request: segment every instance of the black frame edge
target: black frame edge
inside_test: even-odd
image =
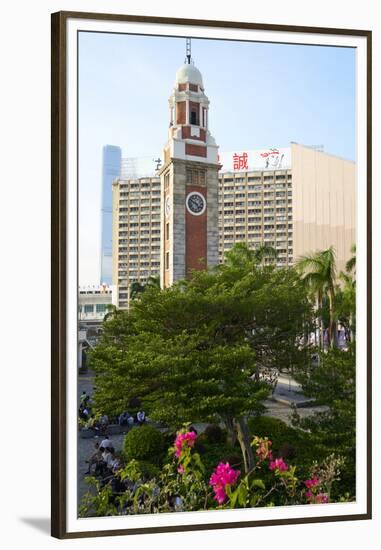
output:
[[[66,76],[66,18],[62,12],[51,15],[51,185],[51,375],[51,397],[52,403],[51,426],[51,439],[52,443],[51,462],[51,535],[57,538],[64,538],[66,534],[66,408],[65,404],[66,394]]]
[[[202,20],[132,15],[66,11],[51,13],[51,207],[51,397],[52,401],[51,422],[51,437],[52,443],[51,466],[51,536],[60,539],[69,539],[158,533],[185,532],[196,530],[212,530],[312,523],[322,523],[372,519],[372,270],[372,84],[372,31],[366,30],[269,24],[229,21]],[[367,512],[360,514],[338,516],[238,522],[223,522],[216,524],[202,524],[76,532],[67,532],[66,516],[66,242],[66,23],[69,18],[103,20],[113,20],[137,22],[249,29],[361,36],[367,39],[367,251]]]

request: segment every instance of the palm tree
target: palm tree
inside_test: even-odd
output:
[[[129,295],[130,300],[132,300],[138,297],[138,295],[144,292],[144,285],[137,281],[136,281],[132,283],[130,287],[130,297]]]
[[[296,263],[295,267],[303,273],[303,279],[316,297],[317,304],[317,308],[320,313],[320,341],[321,347],[323,347],[323,325],[321,317],[321,312],[323,305],[323,296],[327,296],[329,303],[329,342],[331,346],[335,345],[337,340],[335,310],[336,262],[336,256],[334,247],[330,246],[327,250],[319,251],[314,254],[301,257]]]
[[[263,262],[266,258],[269,259],[277,259],[278,255],[278,254],[275,248],[271,246],[264,244],[255,249],[253,256],[254,256],[254,260],[258,263],[263,263]]]
[[[353,271],[355,274],[356,262],[356,244],[354,244],[351,246],[351,250],[352,256],[347,262],[345,267],[347,272],[350,273]]]
[[[239,268],[255,264],[255,265],[262,264],[266,258],[270,258],[277,259],[277,251],[271,246],[265,244],[260,246],[254,250],[250,249],[246,242],[239,242],[234,245],[234,247],[226,253],[225,262],[227,266]]]
[[[148,288],[151,288],[160,289],[160,276],[149,276],[146,283],[144,286],[144,290]]]
[[[341,282],[340,294],[339,295],[341,299],[341,312],[339,312],[343,317],[343,319],[347,318],[347,327],[349,330],[350,339],[353,343],[355,336],[355,322],[356,300],[356,280],[351,274],[347,273],[341,272],[339,278]]]

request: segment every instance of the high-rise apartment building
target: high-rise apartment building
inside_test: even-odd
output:
[[[290,266],[300,256],[334,246],[336,251],[338,271],[343,270],[351,254],[349,249],[356,240],[356,164],[313,148],[292,143],[290,147],[220,153],[219,158],[220,163],[218,204],[219,262],[223,261],[224,255],[236,242],[246,242],[252,249],[265,244],[276,248],[278,255],[277,262],[278,266]],[[114,233],[113,275],[115,303],[120,307],[127,307],[129,285],[135,281],[145,282],[150,275],[157,276],[160,272],[160,241],[162,229],[160,223],[160,177],[133,179],[114,183],[113,229]]]
[[[222,154],[220,159],[223,166],[220,176],[219,227],[220,232],[219,253],[222,262],[225,253],[237,242],[247,242],[252,248],[267,245],[277,249],[277,266],[290,266],[300,256],[333,246],[336,250],[338,271],[343,270],[350,255],[351,245],[355,243],[356,213],[355,163],[312,148],[292,143],[291,147],[282,149],[275,148],[255,151]]]
[[[121,163],[121,147],[110,145],[103,146],[102,167],[102,182],[101,217],[101,240],[100,263],[100,283],[110,285],[112,278],[112,184],[114,180],[120,177]]]
[[[160,272],[160,259],[161,209],[160,205],[161,197],[160,178],[156,177],[125,180],[121,179],[113,183],[113,269],[112,273],[113,291],[113,300],[116,305],[122,308],[127,307],[129,298],[130,283],[137,282],[145,283],[150,276],[158,276]]]

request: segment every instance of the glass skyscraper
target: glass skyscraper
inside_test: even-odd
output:
[[[106,283],[111,286],[112,280],[112,184],[115,179],[120,177],[121,163],[121,147],[110,145],[104,145],[103,150],[102,177],[102,192],[101,215],[101,249],[100,284]]]

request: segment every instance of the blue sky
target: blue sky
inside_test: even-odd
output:
[[[210,100],[209,127],[222,151],[252,149],[273,146],[287,146],[292,140],[307,145],[324,145],[324,151],[355,161],[355,50],[347,48],[192,39],[192,57],[203,76],[205,91]],[[185,61],[185,38],[147,37],[120,34],[92,33],[80,32],[79,39],[79,197],[80,284],[99,284],[100,205],[102,148],[105,143],[122,146],[123,156],[159,156],[166,140],[168,124],[168,98],[172,91],[177,68]]]

